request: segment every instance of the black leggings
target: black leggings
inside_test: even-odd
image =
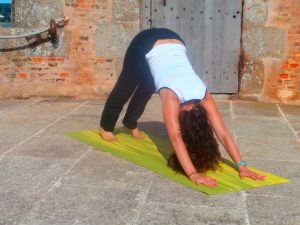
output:
[[[122,122],[128,129],[135,129],[137,126],[137,122],[144,111],[147,103],[155,91],[154,81],[148,64],[145,58],[145,54],[150,51],[157,40],[162,39],[176,39],[183,42],[179,35],[172,31],[164,28],[152,28],[141,32],[133,39],[126,52],[122,71],[115,85],[106,102],[100,121],[100,126],[106,131],[112,132],[118,119],[119,115],[122,110],[124,105],[129,99],[131,97],[126,113]]]

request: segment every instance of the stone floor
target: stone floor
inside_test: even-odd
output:
[[[94,100],[50,99],[0,100],[0,225],[20,224],[25,225],[54,225],[58,224],[97,225],[106,224],[111,225],[124,224],[137,225],[157,224],[166,225],[227,224],[300,225],[300,107],[275,104],[225,100],[219,97],[217,102],[225,123],[237,142],[244,160],[249,164],[258,168],[289,178],[292,183],[213,196],[209,196],[190,189],[123,160],[102,152],[64,136],[64,131],[97,128],[100,114],[103,107],[103,102]],[[158,96],[154,96],[149,103],[140,123],[141,128],[159,135],[166,135],[161,114],[161,104]]]

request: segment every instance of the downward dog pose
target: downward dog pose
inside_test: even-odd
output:
[[[234,162],[241,178],[249,177],[255,180],[264,180],[265,176],[248,170],[231,136],[224,125],[213,97],[207,90],[205,85],[194,71],[187,57],[184,42],[180,36],[171,30],[163,28],[152,28],[141,32],[133,39],[126,52],[122,71],[115,85],[106,102],[100,122],[99,134],[104,140],[111,141],[116,140],[113,131],[124,104],[131,98],[126,113],[122,122],[132,133],[133,137],[140,139],[144,137],[142,132],[137,127],[137,121],[143,113],[147,103],[153,93],[157,91],[162,99],[164,119],[168,134],[175,153],[169,158],[169,165],[177,171],[183,172],[197,185],[201,183],[210,187],[217,186],[216,180],[202,174],[209,169],[215,170],[221,157],[216,140],[213,135],[213,130],[216,135]]]

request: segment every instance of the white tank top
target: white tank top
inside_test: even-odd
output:
[[[207,88],[203,82],[198,76],[193,69],[191,64],[188,59],[186,53],[186,49],[184,45],[175,43],[167,43],[158,45],[151,49],[145,56],[150,68],[154,80],[157,93],[161,88],[168,88],[172,90],[177,96],[181,104],[190,100],[195,100],[193,99],[202,100],[205,96]]]

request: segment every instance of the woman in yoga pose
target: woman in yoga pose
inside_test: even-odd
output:
[[[124,104],[131,98],[126,113],[122,122],[129,129],[135,138],[142,139],[144,134],[137,128],[137,121],[144,111],[147,102],[156,90],[162,99],[163,115],[169,138],[175,153],[169,158],[169,164],[177,171],[183,172],[196,184],[203,184],[212,188],[218,184],[215,179],[206,176],[202,173],[210,169],[215,170],[221,157],[216,140],[213,135],[213,130],[216,135],[234,162],[241,178],[249,177],[255,180],[264,180],[265,176],[248,170],[231,136],[224,125],[213,97],[207,90],[205,85],[194,71],[187,57],[184,42],[180,36],[171,30],[163,28],[152,28],[140,32],[131,42],[126,52],[122,71],[115,85],[106,102],[100,122],[99,134],[104,140],[111,141],[116,140],[113,131]]]

